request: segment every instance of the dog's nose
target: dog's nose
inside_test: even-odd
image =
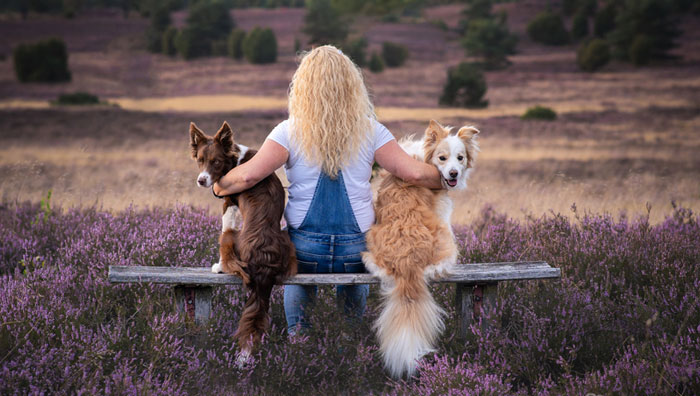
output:
[[[197,181],[200,186],[205,186],[206,182],[206,177],[199,177]]]
[[[455,178],[458,176],[458,171],[454,170],[451,170],[449,173],[450,177]]]

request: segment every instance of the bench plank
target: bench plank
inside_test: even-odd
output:
[[[109,266],[108,280],[113,283],[156,283],[186,285],[241,285],[241,279],[233,275],[212,273],[209,267],[170,267],[148,266]],[[560,278],[561,274],[560,269],[551,267],[548,263],[540,261],[533,262],[517,262],[458,264],[451,275],[436,282],[443,283],[465,283],[469,284],[488,283],[509,280],[543,279]],[[299,274],[287,279],[283,284],[312,285],[327,285],[378,284],[380,280],[367,273],[356,274]]]

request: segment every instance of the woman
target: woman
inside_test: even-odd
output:
[[[351,273],[366,272],[360,254],[365,248],[365,233],[374,222],[370,177],[374,161],[394,175],[411,183],[434,189],[441,188],[440,176],[435,167],[416,160],[405,153],[388,130],[377,121],[359,68],[345,55],[332,45],[313,49],[304,56],[292,79],[288,100],[289,118],[276,126],[252,159],[233,169],[213,187],[217,195],[233,194],[248,189],[283,165],[290,184],[285,216],[290,237],[296,248],[299,273]],[[284,303],[289,335],[295,335],[299,328],[309,327],[303,311],[316,292],[316,286],[286,285],[284,291]],[[337,299],[349,318],[359,318],[364,311],[369,285],[338,286]]]

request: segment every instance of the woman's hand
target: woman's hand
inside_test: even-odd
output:
[[[214,193],[221,196],[235,194],[246,190],[252,187],[279,168],[287,161],[289,154],[287,150],[280,144],[270,139],[266,139],[258,152],[248,161],[232,169],[217,182],[213,185]]]
[[[387,143],[375,151],[375,159],[379,165],[393,175],[409,183],[420,186],[432,189],[439,189],[443,188],[440,174],[435,166],[419,161],[406,153],[394,139]]]

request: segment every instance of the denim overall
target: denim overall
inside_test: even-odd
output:
[[[298,228],[289,228],[289,235],[296,248],[299,273],[360,273],[366,271],[361,259],[361,252],[366,249],[365,236],[359,228],[350,203],[341,172],[334,181],[327,174],[321,172],[308,212]],[[288,328],[288,334],[295,335],[300,325],[301,329],[310,327],[303,312],[316,295],[317,286],[285,285],[284,290],[284,305]],[[370,285],[338,285],[336,295],[338,306],[343,308],[346,317],[350,320],[357,320],[364,312]]]

